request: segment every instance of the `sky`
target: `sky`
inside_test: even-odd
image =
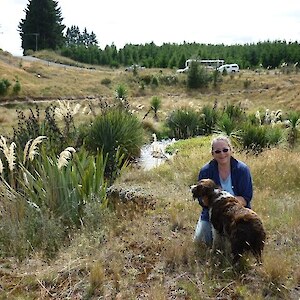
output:
[[[125,44],[142,44],[154,42],[158,46],[164,43],[175,43],[192,42],[208,44],[223,44],[227,45],[253,43],[268,41],[283,40],[289,42],[300,41],[300,0],[253,0],[249,1],[237,0],[187,0],[183,1],[167,0],[153,0],[149,1],[137,0],[56,0],[62,12],[63,22],[66,27],[78,26],[81,32],[86,28],[89,33],[93,31],[96,35],[99,47],[103,49],[107,45],[114,43],[118,49],[124,47]],[[0,48],[15,55],[22,55],[21,40],[17,30],[19,22],[26,16],[24,11],[30,0],[0,0]]]

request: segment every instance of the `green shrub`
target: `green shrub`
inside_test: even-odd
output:
[[[148,75],[144,75],[140,77],[141,82],[147,85],[150,85],[152,78],[152,76],[147,74]]]
[[[172,112],[168,117],[166,121],[166,126],[169,128],[170,132],[170,137],[173,137],[177,139],[184,139],[198,135],[202,133],[200,129],[200,126],[201,122],[199,113],[198,113],[193,110],[189,108],[181,108],[183,109],[178,109]]]
[[[23,110],[17,110],[17,114],[18,120],[17,126],[13,127],[13,139],[19,149],[24,149],[24,148],[26,144],[30,139],[35,138],[41,135],[40,116],[40,111],[38,107],[37,105],[34,112],[34,110],[30,108],[28,117],[27,118]]]
[[[207,105],[203,107],[200,113],[201,115],[201,121],[200,125],[202,134],[206,134],[204,135],[211,134],[214,130],[216,125],[217,119],[218,121],[219,114],[216,108]]]
[[[270,146],[276,146],[280,144],[284,141],[284,132],[282,128],[278,126],[273,126],[275,127],[269,126],[267,129],[266,135],[268,144]]]
[[[238,105],[235,106],[234,104],[227,104],[224,109],[224,111],[228,116],[228,117],[234,121],[242,121],[246,119],[245,111]]]
[[[119,109],[109,109],[104,113],[96,117],[91,126],[87,132],[87,136],[85,140],[85,145],[87,149],[93,153],[103,150],[104,155],[108,155],[108,158],[106,171],[106,175],[111,176],[117,170],[118,166],[116,165],[117,153],[119,153],[119,157],[123,157],[121,165],[127,160],[129,160],[139,156],[141,147],[144,141],[144,133],[142,123],[133,115],[126,111]]]
[[[116,88],[115,92],[116,94],[116,98],[119,99],[126,99],[128,94],[128,92],[126,86],[123,84],[119,84]]]
[[[123,84],[119,84],[116,89],[115,92],[115,94],[117,102],[117,106],[118,108],[128,110],[129,108],[129,104],[127,100],[128,92],[128,91],[125,85]]]
[[[100,151],[95,157],[82,150],[78,153],[74,153],[76,150],[69,147],[60,153],[59,157],[54,156],[48,156],[45,151],[41,151],[40,159],[36,162],[34,170],[23,167],[22,169],[25,180],[21,181],[23,193],[39,210],[48,212],[57,219],[60,219],[63,224],[69,228],[78,227],[83,216],[83,208],[86,203],[95,199],[105,202],[105,195],[106,183],[104,175],[106,160]]]
[[[205,68],[201,67],[197,62],[192,62],[190,66],[190,67],[187,78],[187,87],[191,89],[195,89],[200,88],[207,87],[212,78]]]
[[[59,123],[57,119],[57,107],[53,105],[49,105],[45,110],[44,119],[41,118],[41,114],[37,105],[35,111],[30,108],[28,117],[22,110],[17,110],[18,116],[18,122],[17,126],[13,128],[13,139],[21,150],[24,148],[29,139],[35,138],[41,135],[47,136],[48,150],[54,153],[58,153],[68,146],[75,146],[77,139],[77,129],[74,124],[74,115],[72,115],[71,111],[63,115],[62,122]]]
[[[11,84],[9,81],[10,80],[5,79],[1,79],[0,82],[0,95],[2,96],[6,95]]]
[[[101,80],[101,84],[104,85],[108,86],[109,85],[111,84],[111,79],[107,78],[105,78]]]
[[[13,88],[13,93],[14,95],[18,95],[21,90],[21,85],[19,81],[20,80],[17,80],[14,85]]]
[[[221,74],[218,70],[214,70],[213,73],[212,78],[213,86],[216,87],[217,87],[219,83],[221,83],[223,79],[222,78]]]
[[[247,123],[242,127],[241,138],[241,144],[244,149],[258,153],[268,146],[267,131],[267,126],[256,126],[252,124],[248,123]]]
[[[158,120],[158,114],[157,116],[158,111],[161,107],[161,99],[157,96],[153,96],[150,103],[151,107],[152,111],[153,109],[154,115],[154,119],[157,120]]]
[[[299,138],[300,126],[300,113],[297,111],[293,111],[289,113],[287,117],[288,124],[287,133],[287,139],[289,146],[293,148],[296,144]]]
[[[20,176],[16,176],[18,183],[15,190],[0,181],[1,216],[0,221],[0,255],[15,255],[21,259],[27,256],[32,250],[41,251],[48,257],[53,256],[62,243],[71,233],[74,228],[81,226],[86,213],[85,205],[92,202],[100,208],[106,208],[106,181],[104,175],[106,161],[101,152],[94,157],[85,151],[76,152],[70,147],[62,152],[57,159],[56,155],[51,156],[42,148],[38,159],[18,164]],[[19,171],[15,169],[15,174]]]
[[[224,113],[219,119],[217,122],[216,128],[218,132],[222,133],[228,136],[231,136],[235,134],[236,124],[236,123],[233,119],[229,117],[227,113]]]
[[[159,83],[159,81],[157,77],[155,76],[153,76],[151,81],[151,85],[155,87],[158,87]]]

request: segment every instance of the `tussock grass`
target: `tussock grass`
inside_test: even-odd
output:
[[[292,271],[293,266],[291,261],[289,257],[287,257],[286,253],[273,249],[270,248],[266,254],[264,256],[264,260],[263,271],[265,272],[266,280],[273,283],[274,284],[279,284],[285,282],[288,278]]]
[[[286,193],[287,190],[297,193],[300,188],[299,183],[300,171],[299,167],[300,159],[298,151],[290,151],[286,149],[272,149],[268,151],[265,151],[260,155],[252,159],[250,165],[253,170],[253,175],[254,181],[256,188],[260,190],[265,189],[271,188],[273,192],[280,193]]]
[[[94,262],[92,266],[91,267],[89,279],[90,283],[90,287],[88,293],[90,296],[95,295],[95,291],[97,290],[98,291],[97,294],[99,296],[103,296],[103,292],[105,277],[105,269],[102,262],[98,261],[99,262]]]
[[[137,185],[152,193],[156,200],[157,204],[155,209],[129,213],[130,208],[123,204],[122,209],[125,213],[101,217],[105,230],[92,226],[97,231],[90,231],[87,226],[82,233],[74,238],[68,249],[62,249],[58,259],[51,263],[53,271],[56,263],[62,266],[67,264],[69,260],[76,262],[77,267],[70,267],[69,275],[73,283],[82,282],[77,291],[69,285],[63,285],[64,277],[57,276],[54,285],[54,279],[48,278],[49,283],[46,287],[51,294],[57,291],[63,296],[68,290],[72,296],[77,292],[90,297],[102,295],[108,299],[115,297],[126,299],[147,295],[148,299],[166,299],[183,296],[189,299],[226,298],[263,299],[267,297],[288,299],[290,293],[299,282],[299,269],[295,268],[299,259],[299,245],[298,241],[299,231],[298,211],[299,207],[296,196],[297,186],[289,185],[290,190],[277,187],[277,169],[271,163],[280,154],[297,162],[298,158],[291,150],[279,149],[264,152],[257,156],[236,152],[236,157],[246,161],[250,166],[255,179],[254,183],[255,195],[253,201],[254,208],[262,217],[268,236],[264,253],[262,266],[256,266],[251,256],[245,259],[244,265],[236,270],[224,256],[215,257],[202,245],[195,245],[192,240],[195,226],[200,212],[200,206],[190,198],[189,184],[194,183],[199,168],[210,156],[210,137],[185,140],[174,145],[179,150],[177,156],[173,160],[147,172],[129,167],[118,180],[118,184]],[[257,180],[261,170],[269,169],[268,179]],[[284,168],[286,160],[276,161]],[[47,277],[48,272],[44,272],[39,281]],[[297,170],[291,175],[298,176]],[[272,151],[277,151],[275,156]]]
[[[253,208],[261,216],[267,232],[267,237],[262,266],[257,266],[251,256],[247,257],[240,269],[233,267],[228,259],[221,254],[215,256],[204,245],[196,245],[192,242],[195,227],[200,213],[200,206],[192,198],[189,188],[197,179],[199,168],[210,159],[210,137],[200,137],[177,142],[172,150],[178,149],[178,153],[163,165],[148,171],[144,171],[133,166],[126,168],[116,183],[128,186],[138,186],[153,196],[156,203],[155,208],[138,210],[133,206],[121,204],[116,211],[103,210],[97,201],[90,202],[84,208],[83,218],[78,223],[77,234],[66,239],[64,232],[68,226],[61,223],[61,219],[50,216],[33,225],[29,214],[38,214],[37,209],[25,204],[24,198],[7,191],[2,181],[0,209],[0,216],[5,232],[0,238],[7,245],[0,253],[7,255],[9,251],[18,258],[0,259],[1,270],[5,269],[6,273],[1,279],[1,297],[42,299],[56,298],[61,299],[91,299],[95,298],[114,299],[198,299],[299,299],[299,293],[297,289],[300,283],[299,256],[299,181],[299,149],[275,149],[264,151],[256,156],[235,150],[235,156],[250,165],[254,182]],[[12,71],[4,71],[10,81],[17,73],[22,85],[21,96],[65,97],[78,100],[81,105],[86,96],[101,94],[106,100],[114,97],[114,87],[121,83],[132,87],[127,98],[142,119],[147,111],[153,91],[147,85],[140,94],[133,77],[119,70],[91,70],[55,69],[51,66],[34,64],[23,61],[21,66],[9,59],[4,65],[10,65]],[[243,71],[241,76],[232,78],[228,76],[218,91],[210,90],[199,93],[172,86],[171,91],[165,87],[155,89],[155,94],[161,97],[162,105],[158,119],[164,119],[170,111],[188,105],[196,110],[217,99],[220,107],[228,102],[235,104],[241,103],[249,112],[267,108],[274,110],[282,108],[300,109],[298,98],[300,80],[297,75],[257,74]],[[37,178],[42,187],[41,192],[50,208],[55,202],[55,193],[60,182],[60,172],[56,167],[49,177]],[[11,125],[2,124],[8,127],[14,124],[13,112],[20,103],[0,108]],[[80,159],[83,172],[95,171],[95,163],[86,155]],[[36,180],[32,179],[32,194],[29,198],[38,200]],[[28,238],[22,228],[32,228],[28,232],[37,237],[31,245]],[[151,130],[160,128],[161,123],[146,119]],[[31,252],[33,256],[28,257],[28,248],[38,244],[41,250]],[[100,184],[90,181],[86,187],[96,191]],[[111,79],[111,84],[107,86],[101,84],[102,78]],[[66,166],[62,171],[72,176],[72,167]],[[55,255],[45,263],[45,252]],[[252,81],[246,91],[243,84],[246,79]],[[18,222],[25,214],[29,216],[24,223]],[[66,189],[66,199],[73,193]],[[86,195],[81,195],[78,199],[88,199]],[[62,204],[62,211],[70,211],[64,208],[65,200]],[[76,181],[79,193],[81,183]],[[0,72],[5,67],[1,61]],[[49,196],[42,192],[49,190]],[[56,160],[51,163],[57,167]],[[50,167],[50,163],[41,167]]]

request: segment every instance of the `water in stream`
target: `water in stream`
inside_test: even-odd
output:
[[[138,162],[140,166],[143,170],[149,170],[160,165],[173,157],[169,154],[165,152],[166,147],[172,144],[176,141],[174,139],[170,140],[172,139],[157,141],[156,139],[150,144],[144,145],[141,149],[141,154],[139,159]]]

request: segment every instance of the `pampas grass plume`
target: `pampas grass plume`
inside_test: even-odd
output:
[[[72,147],[68,147],[60,153],[57,164],[59,170],[60,169],[67,165],[72,156],[72,154],[76,152],[76,150]]]
[[[31,161],[33,160],[35,155],[38,154],[37,147],[37,145],[41,143],[43,140],[44,139],[48,137],[44,136],[38,136],[40,137],[35,138],[32,142],[29,149],[28,153],[28,157]]]
[[[59,119],[63,119],[65,117],[69,114],[72,116],[76,115],[78,113],[81,106],[80,104],[76,104],[73,109],[71,108],[70,103],[71,102],[66,101],[62,101],[58,100],[59,107],[56,107],[55,109],[55,113]]]
[[[9,155],[7,159],[10,172],[11,171],[15,170],[14,169],[15,163],[16,158],[14,149],[16,148],[16,145],[13,141],[10,145],[9,150]]]
[[[4,154],[6,158],[9,156],[9,147],[8,149],[7,143],[5,137],[4,138],[1,134],[0,139],[0,147],[1,147]]]
[[[3,164],[1,158],[0,160],[0,176],[2,174],[4,169]]]
[[[0,147],[1,147],[4,154],[7,160],[9,169],[11,171],[13,171],[15,164],[16,157],[15,154],[15,149],[16,145],[13,141],[8,148],[6,138],[1,135],[0,138]]]
[[[23,152],[24,152],[23,159],[23,163],[24,165],[27,159],[30,145],[31,145],[32,139],[31,139],[29,140],[28,140],[26,144]]]
[[[48,138],[45,136],[39,136],[33,140],[31,139],[27,142],[24,149],[23,163],[24,165],[27,159],[28,159],[32,161],[34,158],[34,156],[38,154],[37,148],[38,144],[39,144],[44,140],[42,139]]]

